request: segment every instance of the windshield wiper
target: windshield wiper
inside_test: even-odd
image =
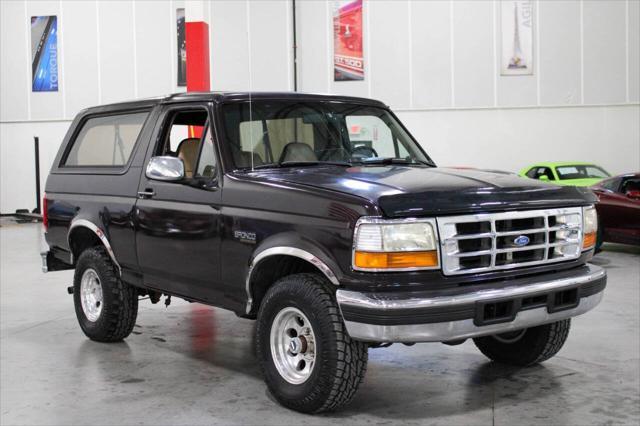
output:
[[[425,165],[433,167],[433,165],[425,161],[414,159],[415,160],[410,160],[402,158],[388,157],[374,157],[372,158],[367,158],[358,160],[358,164],[367,165],[391,165],[395,164],[404,165]]]
[[[333,165],[338,166],[351,167],[352,163],[347,162],[333,161],[287,161],[280,163],[275,163],[263,164],[254,166],[253,170],[262,169],[276,168],[297,167],[304,167],[322,165]],[[248,168],[247,170],[252,170]]]

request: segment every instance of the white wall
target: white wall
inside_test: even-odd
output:
[[[516,171],[538,161],[595,161],[613,174],[640,170],[640,109],[638,105],[622,106],[596,107],[523,108],[463,110],[446,109],[430,111],[404,111],[399,113],[400,119],[408,126],[437,164],[445,166],[467,166]]]
[[[366,78],[364,82],[333,82],[331,57],[333,49],[331,7],[323,1],[298,1],[299,50],[301,90],[356,94],[380,98],[394,108],[405,110],[445,108],[491,108],[637,104],[639,100],[640,2],[636,0],[572,0],[534,1],[534,55],[537,68],[532,76],[500,76],[500,0],[434,0],[428,1],[384,0],[366,1],[364,10]]]
[[[90,106],[185,91],[184,87],[177,87],[176,66],[176,8],[185,7],[185,1],[31,1],[1,0],[0,5],[0,168],[0,213],[10,213],[21,208],[33,209],[35,205],[35,189],[33,136],[39,136],[41,148],[40,156],[42,188],[60,143],[74,116],[82,109]],[[211,90],[293,90],[291,38],[291,2],[287,0],[269,1],[211,1],[207,20],[210,25]],[[59,92],[32,93],[30,86],[30,17],[38,15],[58,15]],[[250,44],[247,36],[250,25]]]
[[[538,160],[574,160],[597,161],[614,173],[640,169],[640,0],[535,1],[534,53],[537,67],[533,76],[509,77],[499,76],[499,2],[491,0],[393,1],[366,1],[364,11],[366,80],[357,82],[334,82],[332,64],[332,3],[319,0],[297,0],[299,90],[376,97],[391,105],[438,163],[444,165],[468,165],[514,170]],[[40,136],[43,181],[71,119],[84,107],[110,102],[158,95],[185,90],[176,86],[175,8],[184,7],[184,1],[0,1],[0,213],[35,207],[33,159],[33,135]],[[209,8],[212,90],[293,90],[291,1],[287,0],[255,1],[212,1]],[[30,88],[29,16],[50,14],[58,15],[60,92],[32,94]]]
[[[391,106],[439,165],[475,166],[515,171],[533,162],[571,160],[596,161],[613,173],[640,170],[640,109],[639,102],[640,2],[636,0],[574,0],[534,1],[534,52],[536,67],[533,76],[500,76],[500,2],[491,0],[453,0],[415,1],[366,1],[364,12],[365,82],[333,82],[331,56],[333,51],[331,8],[323,1],[299,1],[299,26],[300,90],[305,91],[343,93],[378,98]]]

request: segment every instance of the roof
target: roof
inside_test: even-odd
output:
[[[620,174],[606,179],[626,178],[640,178],[640,172],[630,172],[632,173],[628,173]]]
[[[585,166],[590,165],[600,167],[602,167],[592,162],[569,161],[565,161],[563,162],[542,162],[533,164],[528,168],[537,167],[556,167],[561,166],[559,167],[566,166]]]
[[[383,102],[366,98],[339,95],[306,93],[300,92],[185,92],[137,100],[127,101],[92,107],[81,112],[84,113],[90,112],[94,113],[120,109],[141,108],[167,103],[190,101],[207,101],[220,103],[225,102],[256,100],[293,100],[342,102],[363,104],[381,107],[387,107]]]

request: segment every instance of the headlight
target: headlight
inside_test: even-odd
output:
[[[437,246],[437,237],[433,220],[425,219],[386,220],[371,218],[361,218],[356,225],[354,239],[353,266],[355,270],[370,271],[394,271],[438,268],[439,264]]]
[[[597,213],[594,206],[583,207],[583,250],[589,249],[595,246],[597,237],[598,223]]]

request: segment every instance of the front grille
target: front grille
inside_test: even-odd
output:
[[[443,271],[446,275],[451,275],[514,268],[574,259],[580,256],[582,243],[582,208],[570,208],[469,215],[437,218],[440,239]]]

